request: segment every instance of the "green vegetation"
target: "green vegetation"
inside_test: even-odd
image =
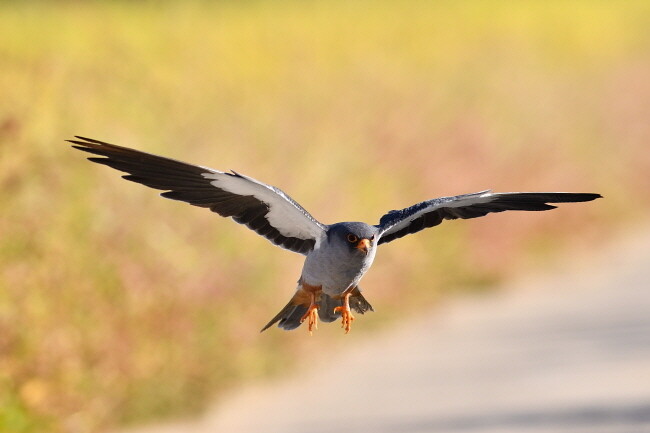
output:
[[[650,38],[650,2],[558,1],[380,2],[356,1],[273,1],[208,4],[188,2],[21,2],[0,4],[0,425],[0,432],[86,432],[195,411],[227,386],[286,370],[293,356],[343,338],[364,338],[364,330],[423,305],[430,305],[446,290],[461,286],[481,287],[545,257],[565,243],[589,247],[621,225],[640,218],[650,205],[650,126]],[[61,142],[76,133],[222,169],[235,169],[283,188],[326,223],[346,218],[375,222],[387,209],[403,207],[425,198],[482,190],[567,190],[601,192],[608,200],[537,215],[506,214],[461,224],[454,222],[385,247],[363,285],[380,313],[364,317],[350,336],[343,337],[336,326],[324,327],[310,340],[304,332],[258,334],[259,328],[287,301],[299,273],[301,259],[206,211],[159,198],[150,190],[121,180],[115,172],[89,163]]]

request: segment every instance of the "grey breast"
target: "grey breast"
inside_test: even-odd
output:
[[[345,245],[328,239],[323,241],[319,247],[308,254],[302,271],[302,281],[311,285],[322,286],[323,291],[330,295],[338,295],[350,287],[356,285],[372,263],[374,259],[376,248],[371,248],[367,255],[351,254]]]

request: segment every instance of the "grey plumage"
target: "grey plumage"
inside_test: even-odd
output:
[[[350,233],[358,239],[369,239],[376,240],[379,230],[375,227],[362,222],[344,222],[334,224],[327,227],[325,239],[321,242],[321,247],[314,250],[306,257],[301,276],[301,282],[314,286],[321,286],[324,293],[331,295],[329,296],[339,295],[351,286],[356,286],[363,275],[371,265],[375,256],[376,248],[370,248],[367,253],[363,253],[356,249],[353,242],[347,241],[347,237]]]
[[[351,309],[361,314],[374,310],[361,293],[358,284],[372,264],[379,245],[439,224],[444,220],[474,218],[505,210],[538,211],[555,209],[551,203],[582,202],[600,198],[600,194],[551,192],[543,193],[493,193],[488,190],[476,193],[428,200],[400,210],[393,210],[381,217],[379,224],[373,226],[362,222],[343,222],[330,225],[322,224],[282,190],[236,172],[227,173],[79,136],[69,141],[77,149],[96,155],[88,160],[128,173],[122,178],[160,190],[163,197],[186,202],[195,206],[204,207],[246,226],[277,245],[306,256],[297,289],[290,301],[262,330],[278,323],[279,327],[288,330],[296,328],[308,318],[310,332],[317,316],[326,323],[341,318],[347,333],[352,320]]]

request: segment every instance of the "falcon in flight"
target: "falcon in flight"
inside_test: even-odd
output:
[[[528,192],[494,193],[489,190],[469,194],[431,199],[400,210],[393,210],[381,217],[378,224],[372,225],[362,222],[341,222],[329,225],[321,223],[289,196],[279,189],[234,171],[229,173],[187,163],[88,138],[76,136],[76,140],[68,140],[75,148],[97,156],[88,159],[126,173],[122,178],[160,190],[163,197],[183,201],[196,206],[203,207],[245,225],[278,246],[305,255],[305,260],[295,293],[287,304],[261,331],[265,330],[276,323],[285,330],[295,329],[306,321],[310,332],[316,327],[318,318],[326,323],[341,318],[345,333],[349,332],[354,318],[352,310],[360,314],[374,310],[360,291],[359,282],[373,262],[378,246],[402,237],[439,224],[444,220],[477,218],[492,213],[510,210],[527,211],[542,211],[556,208],[550,203],[583,202],[601,198],[600,194],[553,192],[532,193]]]

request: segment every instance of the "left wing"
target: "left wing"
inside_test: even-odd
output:
[[[199,166],[87,138],[76,136],[77,140],[68,140],[75,148],[101,157],[92,157],[88,160],[128,173],[122,178],[161,190],[167,190],[160,195],[166,198],[183,201],[196,206],[208,208],[224,217],[230,217],[238,223],[243,224],[277,245],[295,252],[306,254],[317,246],[325,234],[325,226],[312,217],[304,208],[279,189],[238,173],[227,173],[205,167]]]
[[[578,202],[590,201],[601,197],[601,194],[556,192],[540,193],[517,192],[511,193],[493,193],[489,190],[476,193],[432,199],[401,210],[393,210],[384,215],[377,226],[380,230],[380,236],[378,244],[386,243],[409,234],[418,232],[426,228],[436,226],[444,220],[477,218],[495,212],[500,212],[508,210],[533,211],[541,211],[557,208],[547,203]]]

